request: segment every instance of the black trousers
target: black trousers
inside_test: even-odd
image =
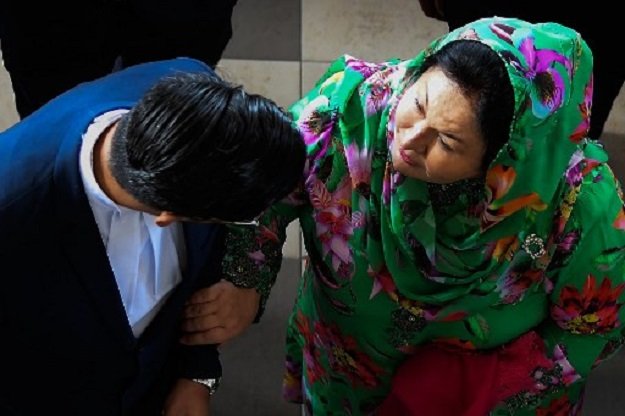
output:
[[[101,77],[114,70],[140,63],[185,56],[201,60],[214,68],[232,35],[231,17],[236,0],[207,1],[203,0],[86,0],[82,1],[62,0],[32,4],[26,0],[1,0],[0,5],[0,37],[3,59],[14,88],[18,113],[24,118],[52,98],[82,82]]]
[[[585,7],[574,7],[569,0],[528,0],[521,2],[494,0],[469,1],[465,0],[444,0],[444,12],[450,31],[480,18],[495,16],[519,18],[534,23],[551,21],[565,25],[579,32],[587,43],[593,53],[594,63],[593,68],[594,78],[591,123],[589,136],[594,139],[599,139],[614,102],[625,80],[625,66],[616,63],[619,55],[618,41],[615,37],[622,22],[617,22],[617,18],[622,15],[615,10],[615,3],[610,3],[605,0],[598,0]]]

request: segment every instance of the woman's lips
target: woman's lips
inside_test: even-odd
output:
[[[400,150],[399,152],[400,156],[405,163],[411,166],[415,167],[419,166],[419,163],[415,161],[407,154],[405,150],[401,149]]]

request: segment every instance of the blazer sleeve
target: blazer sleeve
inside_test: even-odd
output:
[[[191,346],[182,344],[177,342],[175,351],[176,367],[176,374],[178,378],[185,378],[189,379],[198,378],[217,378],[222,376],[222,368],[219,356],[218,345],[214,344],[198,345]],[[208,255],[196,252],[192,255],[197,258],[200,257],[206,260],[188,294],[187,298],[195,291],[202,287],[207,287],[219,281],[222,274],[221,269],[221,264],[224,252],[224,227],[211,225],[214,230],[211,237],[212,241],[202,248],[201,251],[208,249]],[[190,226],[200,230],[208,226],[195,224]]]
[[[194,346],[190,346],[178,344],[177,349],[177,367],[176,372],[177,378],[184,378],[188,379],[199,378],[205,379],[210,378],[218,378],[222,376],[222,368],[219,356],[219,352],[214,344]]]

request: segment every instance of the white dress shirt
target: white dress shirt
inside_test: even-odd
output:
[[[96,181],[93,169],[93,150],[96,142],[105,130],[129,110],[121,109],[104,113],[95,119],[84,134],[80,155],[80,170],[85,191],[109,259],[129,322],[135,337],[140,336],[164,303],[168,295],[182,279],[180,264],[184,264],[185,257],[183,232],[180,224],[176,223],[166,227],[157,226],[153,215],[117,205],[104,193]]]

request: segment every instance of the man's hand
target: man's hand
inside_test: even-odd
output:
[[[167,416],[209,416],[210,395],[208,389],[202,385],[186,379],[178,379],[166,400],[162,415]]]
[[[185,333],[181,339],[182,343],[187,345],[220,344],[240,334],[252,323],[258,311],[260,300],[260,296],[255,289],[238,288],[228,281],[223,280],[213,285],[196,292],[190,299],[185,308],[182,328]]]

